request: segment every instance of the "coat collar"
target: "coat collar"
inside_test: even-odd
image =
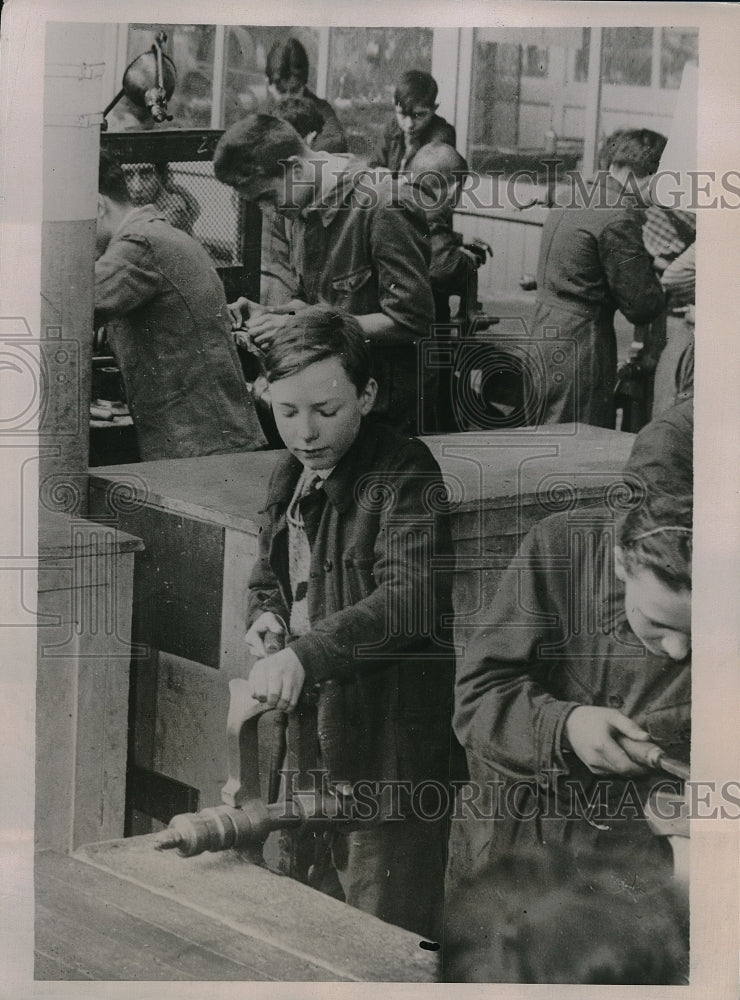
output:
[[[132,206],[130,211],[128,211],[114,234],[113,238],[117,237],[127,230],[133,224],[137,224],[141,222],[149,222],[155,219],[166,221],[162,212],[153,204],[149,203],[141,206]]]
[[[358,185],[362,177],[370,173],[371,182],[375,182],[380,174],[391,174],[384,168],[374,168],[370,171],[365,163],[351,156],[345,155],[346,167],[336,178],[335,182],[323,189],[314,202],[307,206],[302,213],[305,220],[316,214],[325,228],[329,226],[341,209],[345,207],[349,201],[353,192]],[[363,196],[367,201],[369,194],[367,188],[363,186]]]
[[[368,455],[374,451],[372,443],[374,439],[372,424],[363,419],[355,440],[330,475],[324,482],[323,489],[328,498],[338,511],[342,512],[351,505],[357,480],[368,467]],[[292,497],[299,478],[303,470],[303,464],[290,453],[285,453],[279,462],[270,486],[267,505],[278,504],[287,507]]]

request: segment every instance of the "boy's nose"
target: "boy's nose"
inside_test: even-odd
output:
[[[678,633],[674,633],[664,637],[661,643],[664,653],[672,659],[678,661],[685,659],[688,655],[691,647],[690,638],[686,635]]]
[[[318,435],[318,430],[314,422],[309,418],[305,418],[300,427],[300,438],[307,443],[314,441]]]

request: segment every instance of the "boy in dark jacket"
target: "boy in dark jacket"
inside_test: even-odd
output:
[[[607,868],[613,858],[629,853],[635,862],[671,871],[671,852],[666,840],[651,833],[641,808],[656,785],[668,785],[670,777],[649,763],[657,745],[671,758],[688,762],[690,742],[690,693],[692,500],[647,489],[647,497],[617,524],[612,509],[587,508],[546,518],[535,526],[503,578],[483,625],[469,642],[456,681],[455,731],[466,751],[471,781],[481,794],[474,804],[475,813],[453,824],[449,883],[474,874],[506,853],[559,844],[576,854],[599,857]]]
[[[394,92],[395,117],[385,129],[381,142],[369,165],[386,167],[396,173],[410,169],[415,156],[421,147],[431,142],[444,143],[454,147],[456,143],[456,135],[454,127],[436,113],[438,88],[435,79],[428,73],[416,70],[405,72]]]
[[[289,452],[278,460],[269,488],[257,560],[250,582],[247,645],[258,658],[248,677],[252,696],[280,710],[306,712],[305,693],[318,696],[319,730],[334,733],[333,759],[317,762],[345,792],[361,787],[378,805],[378,816],[351,833],[335,832],[331,847],[332,860],[347,903],[428,937],[440,933],[446,823],[442,820],[422,821],[414,792],[423,782],[448,780],[453,666],[449,637],[451,545],[440,470],[424,443],[401,435],[369,418],[377,391],[362,330],[351,316],[313,306],[300,312],[264,347],[264,363],[276,423]],[[395,822],[386,811],[388,782],[406,785],[393,808]],[[286,648],[267,656],[264,639],[270,631],[284,635]],[[303,757],[317,758],[304,746]]]

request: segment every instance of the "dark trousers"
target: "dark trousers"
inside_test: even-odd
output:
[[[442,932],[444,877],[447,821],[399,820],[334,834],[331,850],[333,865],[347,903],[390,923],[403,927],[429,940],[440,941]]]

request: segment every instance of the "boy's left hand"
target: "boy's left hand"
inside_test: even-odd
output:
[[[305,680],[305,671],[295,653],[288,647],[254,663],[248,678],[248,689],[252,697],[258,701],[267,703],[268,707],[288,712],[295,708]]]
[[[248,321],[246,328],[250,338],[258,347],[262,348],[268,344],[279,330],[289,321],[291,315],[263,312]]]

